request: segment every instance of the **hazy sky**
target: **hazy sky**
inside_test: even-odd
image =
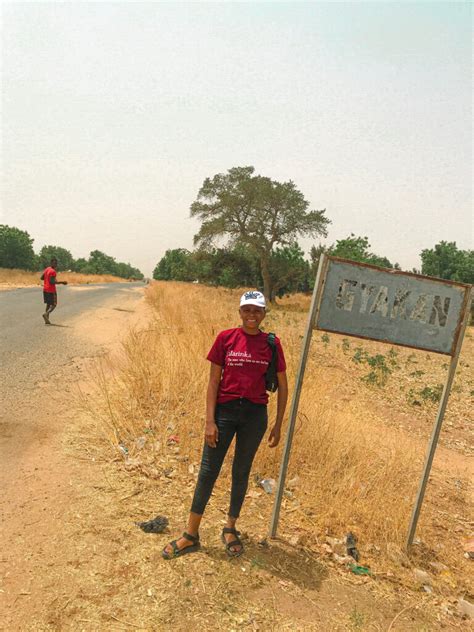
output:
[[[150,273],[167,248],[191,247],[199,223],[189,218],[189,208],[205,178],[235,166],[254,165],[257,172],[278,180],[293,180],[314,209],[326,208],[332,223],[326,244],[354,233],[369,236],[373,251],[401,264],[406,269],[420,265],[419,252],[443,239],[457,242],[461,248],[473,248],[472,199],[472,28],[470,3],[444,2],[286,3],[14,2],[2,4],[2,222],[26,229],[35,240],[35,250],[46,244],[64,246],[78,258],[97,248]],[[311,239],[301,242],[309,250]]]

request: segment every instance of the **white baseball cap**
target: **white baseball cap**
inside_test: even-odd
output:
[[[257,291],[246,291],[242,296],[240,300],[240,307],[247,305],[254,305],[260,307],[264,309],[266,308],[266,304],[265,297],[261,292]]]

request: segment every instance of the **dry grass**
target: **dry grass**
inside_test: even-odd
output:
[[[352,529],[384,557],[402,549],[425,450],[428,426],[421,441],[390,419],[393,396],[361,382],[361,371],[340,348],[340,337],[335,336],[329,345],[318,344],[309,356],[288,478],[299,477],[294,493],[285,498],[281,529],[296,529],[302,533],[307,544],[318,544],[327,532],[339,536]],[[176,470],[186,475],[190,464],[197,470],[201,449],[207,369],[205,357],[217,331],[238,324],[237,303],[239,291],[220,290],[177,283],[156,283],[148,290],[148,299],[154,311],[154,317],[147,330],[132,331],[124,342],[122,359],[113,358],[113,367],[100,363],[93,379],[98,389],[96,397],[89,398],[88,406],[101,431],[105,432],[114,450],[120,442],[130,449],[129,462],[147,476],[158,477],[166,455],[174,451],[184,455]],[[436,548],[443,559],[462,564],[462,556],[452,540],[446,547],[446,533],[459,527],[455,514],[467,516],[467,482],[456,486],[449,480],[429,490],[418,534]],[[309,298],[293,297],[268,313],[265,329],[276,331],[283,341],[289,371],[290,393],[298,361]],[[277,478],[283,440],[277,450],[271,450],[265,445],[257,456],[253,472]],[[144,435],[153,449],[141,451],[134,448],[134,440]],[[179,435],[179,448],[167,448],[167,438],[172,434]],[[228,484],[229,468],[226,467],[219,483],[224,489]],[[441,506],[445,511],[442,533],[439,528]],[[434,420],[434,412],[428,409],[427,419]],[[402,378],[391,377],[395,385]],[[406,409],[413,417],[419,412]],[[414,353],[402,350],[409,358]]]
[[[420,369],[436,384],[445,374],[442,358],[401,350],[397,359],[399,366],[382,389],[361,381],[368,368],[351,361],[357,341],[351,341],[349,351],[341,336],[332,336],[323,345],[320,332],[315,332],[302,397],[288,479],[300,477],[284,499],[278,540],[264,543],[273,501],[252,479],[239,526],[244,532],[245,556],[229,561],[220,542],[220,530],[226,513],[229,489],[229,462],[223,468],[201,526],[202,552],[166,563],[159,556],[165,543],[182,530],[194,489],[200,457],[208,367],[204,358],[218,330],[239,324],[236,306],[239,293],[174,283],[155,283],[146,290],[153,317],[143,330],[132,330],[124,340],[121,354],[98,361],[82,393],[89,420],[70,436],[71,456],[94,467],[103,476],[92,486],[84,481],[66,519],[69,540],[77,544],[77,554],[58,578],[57,594],[42,616],[51,626],[31,629],[66,629],[71,625],[85,629],[189,630],[189,622],[203,630],[352,631],[463,629],[465,622],[445,612],[456,610],[457,598],[470,593],[469,562],[462,555],[462,541],[469,533],[468,477],[460,468],[468,442],[438,451],[418,534],[422,541],[408,558],[401,549],[435,407],[430,401],[415,409],[406,402],[406,391],[423,386]],[[276,331],[283,339],[291,382],[295,375],[309,302],[307,297],[291,297],[267,315],[266,329]],[[469,410],[465,402],[466,388],[472,390],[472,338],[468,338],[446,422],[452,425],[452,435],[461,436]],[[358,537],[362,563],[371,567],[374,577],[357,577],[334,560],[325,543],[327,534],[341,537],[351,528]],[[262,446],[255,463],[254,475],[277,476],[281,451]],[[170,519],[170,534],[144,535],[134,523],[163,513]],[[433,594],[425,594],[413,580],[413,566],[427,570],[433,581]],[[363,342],[369,353],[387,353],[387,346]],[[435,571],[429,564],[434,561],[449,565],[448,571]],[[170,434],[179,436],[179,445],[167,443]],[[119,443],[129,450],[125,456],[118,448]]]
[[[42,272],[30,272],[25,270],[0,268],[0,289],[10,289],[18,287],[42,285],[40,278]],[[110,275],[94,275],[71,272],[59,272],[58,275],[59,280],[74,284],[104,283],[119,282],[124,282],[124,279]]]

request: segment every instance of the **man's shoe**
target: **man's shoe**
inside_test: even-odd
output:
[[[45,313],[42,315],[46,325],[50,325],[51,324],[49,320],[48,314],[46,313]]]

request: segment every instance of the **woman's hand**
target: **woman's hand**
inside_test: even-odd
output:
[[[212,448],[216,447],[218,440],[218,429],[216,423],[212,421],[210,422],[206,422],[205,431],[205,440],[207,445]]]
[[[280,426],[274,425],[271,430],[268,441],[270,446],[268,447],[273,448],[277,446],[280,440],[281,429]]]

